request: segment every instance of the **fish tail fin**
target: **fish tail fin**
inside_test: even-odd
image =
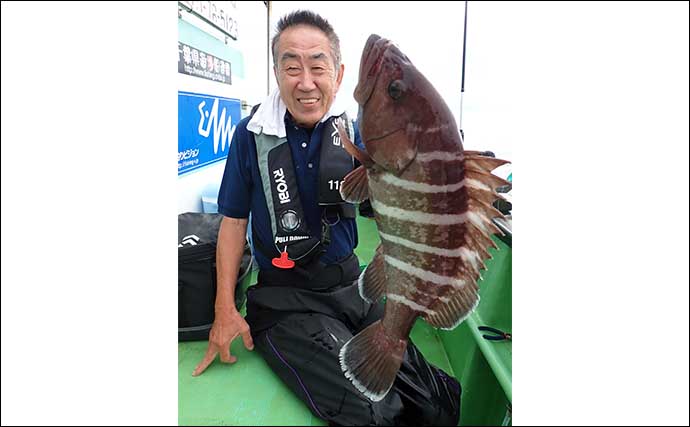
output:
[[[374,402],[382,400],[391,388],[401,364],[407,345],[407,339],[397,339],[386,334],[380,319],[369,326],[349,340],[341,349],[339,358],[341,367],[345,375],[361,393]]]

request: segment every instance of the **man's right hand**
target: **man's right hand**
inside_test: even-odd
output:
[[[195,369],[191,375],[197,376],[203,373],[206,369],[214,360],[216,355],[220,353],[220,358],[223,363],[235,363],[237,358],[230,353],[230,347],[233,340],[240,334],[245,346],[249,351],[253,350],[253,341],[250,332],[250,328],[242,316],[235,310],[230,313],[220,314],[217,312],[212,328],[209,335],[209,343],[207,351],[203,359]]]

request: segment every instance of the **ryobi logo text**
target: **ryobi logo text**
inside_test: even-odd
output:
[[[278,197],[281,204],[289,203],[291,201],[289,193],[287,184],[285,180],[285,176],[282,168],[273,171],[274,180],[276,185],[276,188],[278,192]]]

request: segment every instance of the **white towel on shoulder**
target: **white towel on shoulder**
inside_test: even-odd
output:
[[[261,133],[268,135],[273,135],[282,138],[286,137],[285,123],[284,119],[287,108],[280,95],[279,89],[276,88],[261,104],[247,125],[247,129],[257,135]],[[336,98],[327,114],[319,121],[322,122],[333,116],[340,116],[346,109],[338,103]]]

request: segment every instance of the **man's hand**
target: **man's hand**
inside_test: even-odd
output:
[[[237,358],[230,353],[230,347],[233,340],[240,334],[245,346],[248,350],[253,350],[253,341],[250,332],[250,328],[242,316],[235,309],[232,313],[220,314],[217,312],[209,337],[209,343],[207,351],[203,359],[195,369],[191,375],[197,376],[203,373],[206,369],[214,360],[216,355],[220,353],[220,358],[223,363],[235,363]]]

